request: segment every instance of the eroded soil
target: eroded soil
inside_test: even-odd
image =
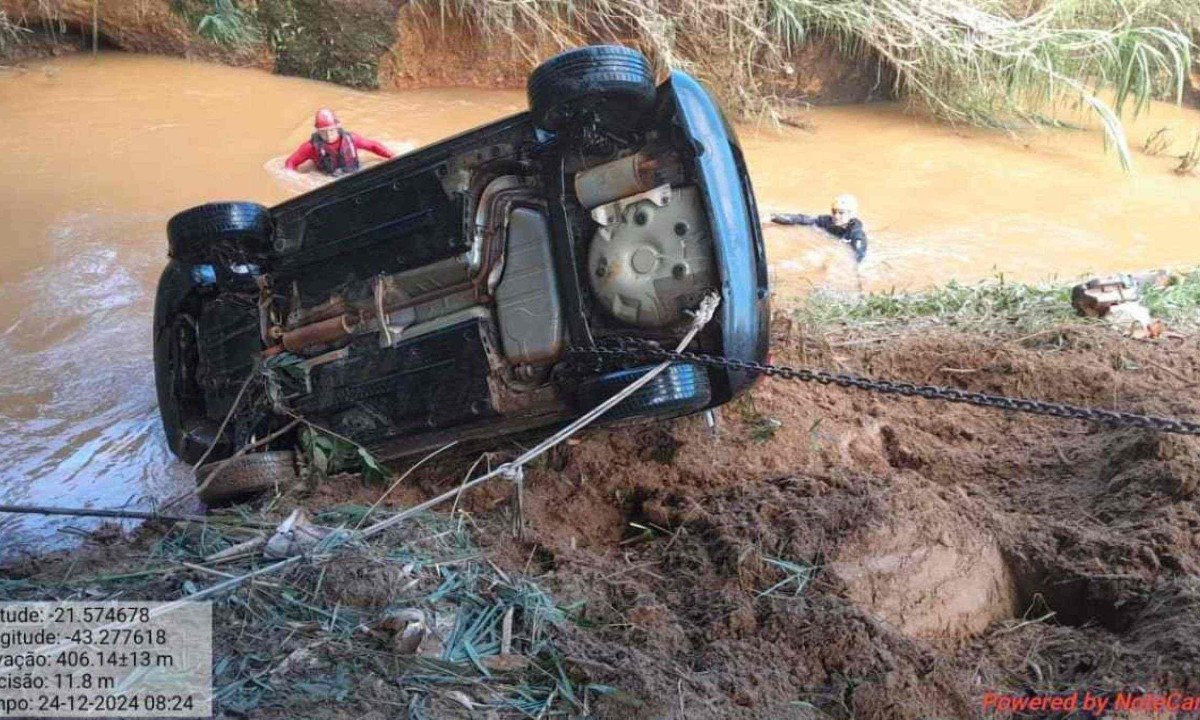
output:
[[[899,400],[768,379],[747,399],[723,410],[717,438],[700,420],[595,432],[529,475],[526,502],[529,540],[516,546],[506,537],[493,537],[492,548],[512,564],[534,563],[562,602],[584,600],[593,629],[576,632],[580,654],[598,662],[596,679],[624,688],[643,703],[635,708],[614,705],[602,717],[773,718],[814,716],[814,707],[831,717],[966,717],[980,714],[980,696],[989,689],[1020,692],[1200,689],[1200,648],[1193,642],[1200,619],[1200,514],[1196,507],[1200,446],[1195,439],[1008,414],[919,400]],[[776,361],[1149,413],[1195,416],[1199,356],[1195,339],[1140,344],[1099,328],[1067,328],[1024,338],[996,338],[937,328],[897,335],[777,336]],[[797,598],[794,582],[763,595],[791,573],[772,561],[814,568],[812,579]],[[505,494],[468,501],[484,517],[509,504]]]
[[[700,418],[595,431],[557,450],[526,475],[524,537],[512,535],[512,489],[499,483],[462,498],[491,561],[508,573],[527,573],[579,618],[560,630],[568,662],[589,681],[622,690],[591,709],[597,718],[911,718],[980,716],[983,692],[1200,691],[1200,580],[1200,514],[1196,507],[1200,446],[1194,439],[1103,427],[766,379],[747,397],[723,409],[716,435]],[[808,335],[776,322],[775,361],[1134,411],[1196,417],[1200,351],[1194,338],[1136,342],[1102,328],[1072,326],[1023,336],[977,334],[947,327]],[[462,456],[420,469],[387,503],[402,508],[457,484],[476,457]],[[322,485],[300,502],[313,507],[375,500],[381,490],[353,479]],[[111,543],[100,551],[104,565],[121,562]],[[375,596],[387,581],[372,575]],[[341,600],[355,606],[357,594],[347,591]]]

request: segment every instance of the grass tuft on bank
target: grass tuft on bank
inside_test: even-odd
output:
[[[261,40],[262,35],[252,16],[235,5],[232,0],[212,0],[211,4],[199,18],[196,25],[196,33],[212,42],[233,46],[253,44]]]
[[[1015,283],[999,277],[976,284],[949,283],[933,289],[916,292],[887,291],[853,296],[818,291],[800,300],[791,314],[797,323],[808,329],[873,326],[885,328],[931,324],[963,327],[982,332],[1015,330],[1031,331],[1062,324],[1094,324],[1102,321],[1077,316],[1070,304],[1070,290],[1074,283]],[[1142,290],[1142,302],[1153,315],[1171,327],[1194,329],[1200,326],[1200,268],[1174,275],[1174,281],[1166,287],[1149,287]]]
[[[23,36],[29,33],[28,29],[11,20],[5,10],[0,7],[0,57],[4,57],[16,44],[20,42]]]

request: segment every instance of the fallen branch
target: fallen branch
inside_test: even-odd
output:
[[[204,524],[225,523],[272,530],[276,524],[251,520],[187,515],[167,515],[155,512],[113,509],[66,508],[43,506],[11,505],[0,505],[0,513],[74,516],[79,517],[103,517],[127,519],[158,520],[169,522],[198,523]]]

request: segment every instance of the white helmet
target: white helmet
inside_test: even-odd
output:
[[[844,212],[848,217],[853,218],[857,216],[858,212],[858,202],[855,196],[850,194],[841,194],[834,198],[831,209],[835,212]]]

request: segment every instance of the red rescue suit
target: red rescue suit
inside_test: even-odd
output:
[[[366,150],[385,158],[390,158],[395,155],[380,142],[339,129],[339,138],[333,143],[326,143],[319,133],[314,133],[311,138],[300,146],[286,161],[285,167],[290,170],[296,170],[305,162],[311,160],[321,172],[331,175],[339,175],[351,173],[359,169],[358,150]]]

